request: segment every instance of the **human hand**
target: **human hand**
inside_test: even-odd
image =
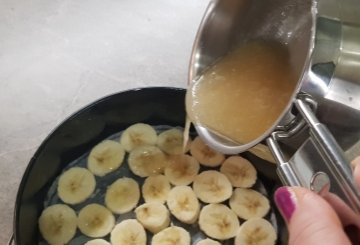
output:
[[[360,214],[354,214],[336,195],[329,193],[327,197],[322,197],[315,193],[307,189],[300,187],[280,187],[275,193],[275,201],[288,226],[289,234],[289,245],[316,245],[320,244],[337,245],[360,244]],[[354,176],[356,184],[360,189],[360,157],[357,157],[352,163],[354,170]],[[334,200],[337,205],[330,205]]]

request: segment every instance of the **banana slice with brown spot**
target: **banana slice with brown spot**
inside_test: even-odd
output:
[[[165,203],[171,188],[171,186],[167,178],[163,175],[154,175],[146,178],[142,187],[142,194],[145,201],[145,202],[149,203],[156,202],[161,203]]]
[[[196,222],[199,215],[200,209],[200,205],[198,200],[194,192],[191,187],[187,186],[175,186],[170,192],[167,200],[167,204],[171,212],[177,219],[186,224],[192,224]]]
[[[110,240],[111,240],[111,244],[116,245],[146,245],[146,243],[147,239],[145,230],[143,226],[135,219],[128,219],[121,222],[115,226],[111,233]]]
[[[128,164],[131,171],[136,175],[141,177],[145,177],[153,175],[162,174],[167,164],[166,156],[158,147],[154,146],[140,146],[131,151],[128,158]]]
[[[219,203],[224,201],[230,198],[232,194],[232,186],[230,182],[227,177],[223,174],[217,171],[213,170],[208,170],[210,171],[205,171],[197,175],[193,183],[193,189],[197,197],[202,201],[206,203]]]
[[[276,241],[277,237],[276,232],[274,228],[271,223],[264,219],[260,218],[254,218],[248,220],[242,224],[236,236],[234,245],[251,245],[255,244],[260,245],[274,245]]]
[[[184,135],[182,130],[175,128],[171,128],[173,129],[166,130],[159,134],[157,141],[157,144],[160,149],[166,153],[172,155],[176,155],[181,154],[183,153]]]
[[[191,241],[190,234],[184,228],[176,226],[172,226],[165,229],[153,236],[152,240],[151,245],[179,245],[190,245]]]
[[[268,213],[270,209],[270,205],[269,201],[265,196],[260,193],[256,191],[251,189],[237,188],[233,193],[229,201],[230,208],[241,218],[247,220],[253,218],[262,218]]]
[[[234,187],[242,187],[247,188],[251,187],[256,183],[257,177],[257,172],[255,168],[249,161],[244,158],[240,156],[231,156],[224,161],[220,169],[220,172],[226,175]]]
[[[222,240],[229,239],[235,237],[239,229],[239,221],[235,213],[225,205],[221,204],[209,204],[203,207],[200,213],[199,220],[199,224],[200,228],[206,235],[215,239]]]
[[[127,152],[129,152],[136,148],[140,146],[149,145],[155,145],[157,141],[157,134],[155,130],[151,125],[142,123],[138,123],[132,125],[125,130],[122,134],[120,138],[120,142]]]
[[[45,240],[51,245],[66,244],[74,237],[76,232],[77,226],[77,218],[76,214],[74,210],[68,206],[63,204],[55,204],[44,209],[39,219],[39,228],[40,232]]]
[[[126,213],[130,211],[136,207],[139,201],[140,197],[140,189],[138,183],[134,180],[130,178],[124,177],[117,180],[112,184],[108,187],[105,196],[105,203],[108,208],[113,212],[117,214],[121,214]]]
[[[170,222],[170,214],[168,210],[165,205],[158,203],[154,202],[156,203],[146,203],[141,205],[135,209],[135,212],[137,220],[144,226],[144,228],[155,234],[159,232],[169,226]]]
[[[115,218],[113,214],[105,207],[99,204],[92,203],[86,206],[80,210],[78,218],[78,226],[81,232],[87,236],[94,238],[97,238],[105,236],[110,233],[113,228],[115,224]]]
[[[85,168],[76,167],[72,167],[61,174],[58,183],[57,192],[60,198],[64,203],[73,204],[77,204],[82,202],[89,198],[94,191],[95,190],[96,182],[94,175],[90,171]]]
[[[222,164],[222,163],[225,159],[225,155],[212,149],[207,145],[204,143],[202,139],[198,136],[192,142],[190,147],[190,151],[191,155],[197,159],[199,163],[205,166],[212,167],[216,167]]]
[[[110,140],[105,140],[95,146],[91,151],[88,157],[87,168],[94,174],[98,176],[103,176],[118,169],[122,165],[125,155],[125,151],[123,147],[117,142]]]
[[[169,156],[168,159],[168,164],[166,168],[164,173],[166,177],[167,177],[171,184],[176,185],[188,185],[192,183],[197,175],[200,169],[200,166],[197,160],[191,156],[183,154],[179,154],[181,155]]]

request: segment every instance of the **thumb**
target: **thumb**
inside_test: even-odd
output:
[[[360,188],[360,156],[358,156],[358,157],[354,159],[351,163],[353,167],[354,173],[353,171],[355,181],[357,185],[358,188]]]
[[[344,245],[351,244],[344,231],[338,216],[328,203],[321,197],[312,191],[299,187],[280,187],[275,193],[275,202],[287,223],[289,232],[289,245],[300,245],[304,244],[311,245],[325,244],[330,245]]]

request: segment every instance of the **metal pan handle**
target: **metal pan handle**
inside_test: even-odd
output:
[[[277,135],[283,135],[282,132],[274,132],[267,140],[268,145],[274,156],[278,164],[278,174],[284,184],[292,186],[302,186],[318,192],[324,195],[330,190],[330,186],[333,187],[331,191],[338,196],[352,209],[354,213],[360,214],[360,196],[359,192],[356,188],[349,162],[346,159],[342,150],[326,126],[320,123],[314,114],[309,104],[313,106],[313,103],[308,103],[308,98],[300,98],[295,100],[295,105],[309,128],[309,138],[304,143],[289,160],[285,160],[277,140]]]
[[[302,99],[298,99],[294,102],[297,108],[309,126],[310,130],[310,136],[313,140],[315,146],[321,155],[325,160],[327,166],[331,172],[332,176],[336,180],[338,184],[341,188],[342,193],[341,194],[346,197],[346,202],[356,213],[360,214],[360,197],[359,192],[356,187],[350,167],[349,163],[346,159],[342,150],[335,139],[327,128],[324,124],[320,123],[308,105]]]

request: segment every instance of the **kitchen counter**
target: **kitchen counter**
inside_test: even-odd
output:
[[[168,86],[185,87],[187,80],[187,70],[192,44],[199,24],[209,0],[102,0],[81,0],[77,1],[63,0],[47,1],[43,0],[17,1],[0,0],[0,18],[0,187],[0,231],[0,244],[6,243],[12,231],[13,210],[18,186],[30,158],[44,138],[64,119],[82,107],[99,98],[125,89],[148,86]]]

